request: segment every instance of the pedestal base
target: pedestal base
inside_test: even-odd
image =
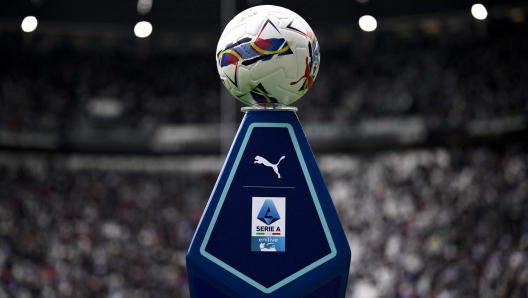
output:
[[[334,206],[307,140],[296,115],[292,110],[255,108],[248,109],[237,134],[187,254],[187,267],[191,297],[326,297],[344,297],[348,276],[351,252]]]

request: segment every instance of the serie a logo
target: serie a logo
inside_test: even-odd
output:
[[[252,228],[252,251],[271,252],[276,252],[285,251],[285,225],[286,209],[285,202],[286,198],[282,197],[253,197]]]

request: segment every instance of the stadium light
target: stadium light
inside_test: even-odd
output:
[[[151,11],[152,5],[153,0],[139,0],[137,6],[138,13],[143,15],[147,14]]]
[[[33,32],[36,28],[38,24],[38,23],[37,19],[33,16],[28,16],[26,17],[25,17],[21,24],[21,27],[24,32]]]
[[[488,13],[484,5],[480,4],[474,4],[471,9],[471,14],[472,12],[473,17],[479,20],[483,20],[487,18]]]
[[[142,21],[137,23],[134,29],[134,32],[137,37],[142,38],[148,37],[152,32],[153,28],[151,24],[150,23],[145,21]]]
[[[362,16],[359,20],[359,25],[361,29],[367,32],[369,32],[374,31],[377,27],[377,22],[375,18],[369,15],[364,15],[366,16]]]

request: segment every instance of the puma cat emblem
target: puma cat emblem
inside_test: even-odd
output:
[[[285,158],[285,156],[282,156],[276,164],[273,164],[269,162],[269,161],[262,157],[257,155],[255,158],[255,159],[254,163],[259,164],[261,164],[265,166],[273,168],[273,169],[278,176],[278,178],[282,178],[278,170],[278,166],[281,161],[281,160]]]

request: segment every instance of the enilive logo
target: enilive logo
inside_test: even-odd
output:
[[[286,206],[286,198],[282,197],[252,197],[252,238],[251,243],[252,251],[267,252],[285,252]]]

